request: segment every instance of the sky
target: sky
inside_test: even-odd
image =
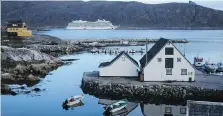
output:
[[[191,0],[194,2],[199,5],[200,5],[211,8],[219,10],[223,10],[223,0]],[[177,2],[182,2],[187,3],[190,1],[188,0],[106,0],[107,1],[134,1],[141,2],[149,4],[158,4],[162,3]],[[86,1],[90,1],[88,0],[83,0]],[[101,1],[105,1],[105,0],[101,0]],[[98,0],[94,0],[96,1]]]

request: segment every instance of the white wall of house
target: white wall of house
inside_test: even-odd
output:
[[[127,77],[137,77],[138,75],[138,66],[137,66],[128,58],[123,54],[123,55],[118,58],[113,64],[111,64],[108,66],[99,68],[99,75],[102,76],[117,76],[118,78],[118,76],[122,77],[120,76]]]
[[[168,43],[161,49],[161,50],[147,65],[144,69],[143,71],[144,75],[144,81],[189,81],[190,76],[192,79],[193,82],[195,78],[195,70],[191,65],[191,64],[187,62],[187,61],[173,45],[174,44]],[[165,60],[165,58],[174,58],[173,61],[174,62],[173,64],[172,75],[166,75]],[[165,47],[173,47],[174,49],[174,55],[165,55]],[[187,75],[181,75],[181,69],[187,69]],[[181,62],[177,62],[177,58],[181,58]],[[163,60],[160,62],[158,62],[158,58],[160,58]]]

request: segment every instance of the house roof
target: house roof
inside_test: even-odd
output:
[[[155,57],[158,52],[166,45],[167,42],[168,44],[169,40],[168,39],[160,38],[147,53],[147,54],[144,55],[140,60],[141,67],[144,68],[145,67],[148,62],[150,62],[153,58],[154,57]],[[146,62],[146,56],[147,58],[147,63]]]
[[[8,21],[7,27],[22,27],[24,22],[20,20],[14,20],[12,21]],[[17,26],[13,26],[13,24],[17,24]]]
[[[112,61],[108,62],[103,62],[98,66],[101,67],[105,67],[113,63],[114,62],[120,57],[124,54],[125,56],[131,60],[134,64],[138,66],[138,62],[135,60],[133,58],[123,51],[115,57]]]

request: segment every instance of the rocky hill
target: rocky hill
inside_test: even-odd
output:
[[[177,3],[155,4],[145,4],[137,2],[120,2],[116,1],[112,2],[104,1],[92,1],[88,2],[76,1],[3,1],[1,9],[2,11],[2,23],[3,23],[9,20],[21,19],[27,22],[29,26],[33,28],[46,27],[64,27],[73,20],[84,20],[95,21],[98,19],[102,19],[109,20],[115,25],[119,25],[122,27],[135,27],[158,28],[223,28],[223,11],[216,10],[193,4],[185,3]]]

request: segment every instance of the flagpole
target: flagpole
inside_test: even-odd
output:
[[[146,65],[148,61],[147,57],[148,45],[148,38],[146,38]]]

